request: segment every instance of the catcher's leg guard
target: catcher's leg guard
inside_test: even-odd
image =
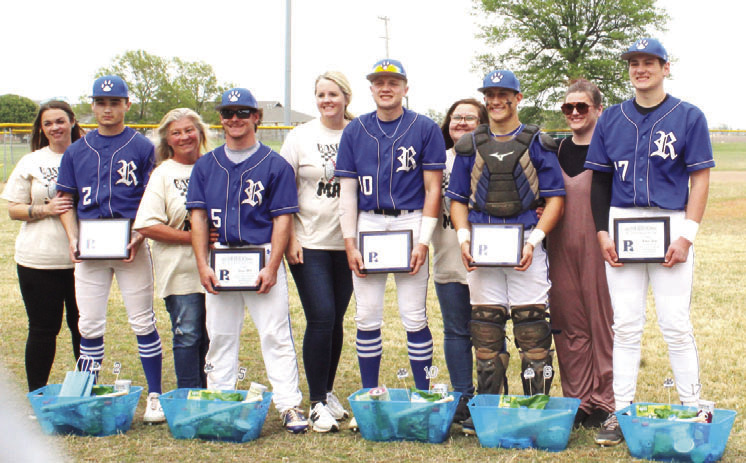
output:
[[[547,307],[543,304],[511,306],[511,317],[513,321],[513,327],[516,346],[518,347],[522,365],[521,378],[525,395],[544,394],[549,392],[554,374],[552,363],[552,352],[551,347],[552,341],[550,324],[548,320]],[[530,376],[533,370],[533,377]]]
[[[500,305],[477,305],[472,307],[472,315],[470,323],[470,328],[472,339],[472,343],[475,349],[477,367],[478,383],[477,392],[481,394],[501,394],[506,383],[505,376],[509,359],[509,354],[503,351],[505,336],[505,325],[508,318],[508,309]]]

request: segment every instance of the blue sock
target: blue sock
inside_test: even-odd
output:
[[[379,372],[382,354],[382,345],[381,330],[364,331],[358,329],[356,342],[359,366],[363,388],[371,388],[378,387]]]
[[[425,369],[429,369],[432,364],[433,348],[433,341],[431,333],[427,326],[419,331],[411,332],[407,332],[407,344],[408,354],[416,387],[421,390],[429,391],[429,380],[427,379]]]
[[[80,358],[77,365],[77,369],[84,371],[92,371],[93,362],[96,362],[101,365],[104,357],[104,337],[102,336],[97,338],[89,338],[81,337],[80,346]],[[98,375],[98,370],[94,373],[97,381]],[[87,359],[89,358],[93,361]]]
[[[156,329],[152,333],[145,335],[138,335],[137,338],[139,354],[148,385],[148,392],[152,392],[161,393],[162,357],[161,341]]]

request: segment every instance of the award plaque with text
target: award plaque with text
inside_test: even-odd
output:
[[[100,219],[80,219],[78,223],[78,245],[76,255],[78,259],[85,260],[108,259],[129,259],[130,253],[128,246],[130,242],[132,220],[128,218],[104,218]]]
[[[648,217],[644,218],[614,218],[614,239],[619,263],[663,263],[670,243],[670,222],[669,217]]]
[[[218,284],[214,289],[218,291],[256,291],[261,286],[257,284],[259,272],[264,266],[265,248],[238,248],[236,249],[226,248],[212,250],[210,263],[218,280]]]
[[[364,264],[363,273],[407,273],[411,271],[410,263],[411,259],[413,235],[411,230],[395,231],[359,232],[359,246]]]
[[[473,260],[472,266],[497,267],[514,267],[519,265],[522,256],[524,228],[522,224],[472,224],[470,252]]]

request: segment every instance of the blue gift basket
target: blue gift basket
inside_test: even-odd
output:
[[[161,395],[160,402],[165,414],[172,436],[178,439],[197,439],[234,442],[245,442],[257,439],[260,434],[271,403],[272,392],[263,392],[262,401],[250,402],[238,402],[232,401],[187,399],[190,389],[186,388],[180,388]],[[245,399],[247,391],[220,391],[238,393]]]
[[[85,436],[106,436],[120,433],[124,433],[130,429],[135,411],[143,388],[138,386],[131,386],[129,394],[118,396],[59,397],[62,384],[51,384],[31,392],[27,394],[38,421],[46,434],[71,434]]]
[[[448,393],[454,397],[452,401],[440,403],[430,402],[410,402],[408,392],[404,389],[388,389],[390,400],[370,400],[365,397],[370,389],[364,388],[350,395],[348,399],[355,417],[362,437],[367,440],[376,441],[415,441],[433,443],[441,443],[446,439],[461,394],[457,392]]]

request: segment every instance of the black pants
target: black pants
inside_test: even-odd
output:
[[[80,335],[78,328],[79,315],[75,297],[74,269],[36,269],[17,265],[17,270],[20,288],[29,320],[29,328],[25,354],[25,363],[29,392],[46,386],[54,360],[56,349],[56,338],[61,329],[64,306],[66,310],[66,320],[71,333],[74,358],[79,358]]]

